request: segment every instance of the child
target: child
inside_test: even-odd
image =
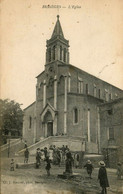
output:
[[[14,159],[11,159],[10,167],[10,171],[14,171]]]
[[[84,164],[84,168],[88,169],[87,170],[88,175],[89,173],[89,178],[92,179],[91,174],[92,174],[93,166],[90,160],[88,160],[86,164],[85,166]]]
[[[47,176],[50,176],[50,172],[51,164],[50,165],[51,162],[49,158],[49,156],[47,156],[45,160],[46,162],[46,167],[45,168],[47,172]]]

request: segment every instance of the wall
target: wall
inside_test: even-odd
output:
[[[98,103],[99,105],[100,101],[90,96],[88,96],[88,97],[81,94],[82,95],[70,94],[69,92],[68,97],[68,132],[71,135],[81,136],[85,136],[87,139],[88,129],[87,131],[88,127],[87,125],[88,121],[88,115],[87,117],[88,108],[90,111],[90,131],[91,141],[95,143],[97,143],[97,105]],[[74,124],[73,119],[73,112],[75,106],[78,109],[79,113],[79,119],[77,124]]]
[[[58,129],[58,134],[64,133],[64,95],[59,95],[58,98],[58,104],[57,108],[58,112],[58,120],[57,123],[58,121],[58,126],[57,131]]]

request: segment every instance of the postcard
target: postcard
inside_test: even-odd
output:
[[[122,0],[104,0],[100,1],[96,0],[59,0],[55,1],[49,0],[1,0],[1,85],[0,108],[1,158],[1,194],[30,193],[52,194],[107,193],[111,194],[116,193],[123,193],[122,187],[123,175],[123,97],[123,50],[122,46],[123,40],[123,4]]]

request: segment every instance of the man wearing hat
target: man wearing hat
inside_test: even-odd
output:
[[[107,175],[107,171],[106,170],[104,161],[100,161],[99,164],[100,168],[99,169],[98,178],[100,182],[100,186],[102,187],[102,191],[101,194],[106,194],[107,192],[106,187],[109,187],[109,184]]]
[[[88,169],[87,170],[87,174],[88,173],[90,179],[92,179],[91,175],[92,173],[92,171],[94,168],[90,160],[88,160],[86,164],[85,163],[84,168]]]

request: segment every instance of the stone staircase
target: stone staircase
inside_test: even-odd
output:
[[[32,145],[28,146],[28,150],[29,150],[31,156],[35,156],[37,148],[44,149],[44,146],[45,147],[49,148],[51,145],[55,145],[57,147],[62,147],[62,145],[67,145],[70,149],[73,155],[76,152],[80,153],[80,167],[83,167],[87,160],[91,160],[94,167],[98,167],[98,165],[99,161],[104,159],[103,155],[99,154],[98,153],[98,148],[97,144],[96,144],[92,142],[85,142],[84,138],[80,137],[66,136],[52,136],[42,139],[38,142]],[[20,156],[24,155],[25,148],[24,150],[24,143],[23,146],[21,150],[19,149],[17,150],[16,155]],[[85,153],[83,157],[81,157],[81,153],[83,152]],[[61,161],[61,166],[63,166],[66,164],[62,162]],[[84,144],[84,148],[83,146]]]
[[[8,157],[8,151],[9,153],[9,157],[14,157],[16,152],[18,152],[18,151],[23,149],[24,147],[24,143],[20,138],[18,139],[10,139],[10,144],[8,143],[0,147],[1,151],[1,157]]]
[[[19,143],[20,141],[21,143],[21,139],[20,138],[18,139],[13,139],[7,140],[10,141],[10,148],[11,147]],[[7,143],[1,146],[0,147],[1,152],[7,149],[8,149],[9,143],[9,142],[7,142]]]
[[[45,147],[49,148],[51,144],[52,145],[55,145],[57,147],[62,147],[62,145],[66,145],[65,146],[67,145],[70,149],[72,151],[82,151],[83,147],[83,146],[82,142],[86,143],[84,142],[84,138],[80,137],[66,136],[51,136],[49,137],[48,137],[44,139],[43,139],[36,143],[28,147],[28,149],[30,153],[30,155],[35,155],[37,147],[38,148],[43,149]],[[22,150],[16,153],[16,154],[21,155],[25,154],[24,153],[24,149],[22,149]]]

